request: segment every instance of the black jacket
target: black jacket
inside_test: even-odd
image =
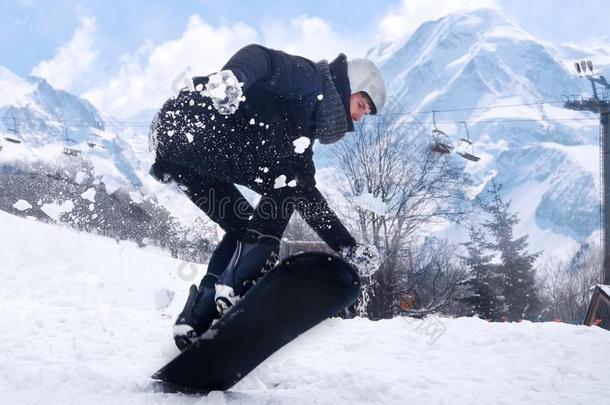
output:
[[[324,78],[321,66],[301,57],[255,45],[249,45],[239,50],[222,69],[231,70],[243,84],[245,99],[234,114],[223,116],[214,110],[208,98],[200,95],[208,76],[192,78],[196,91],[183,90],[178,96],[167,101],[160,110],[153,124],[157,134],[157,163],[152,167],[157,177],[161,176],[163,161],[185,166],[201,174],[248,187],[262,194],[273,191],[277,177],[284,175],[286,184],[295,179],[297,187],[283,188],[281,193],[293,193],[295,197],[311,198],[313,206],[323,207],[319,221],[314,214],[305,219],[332,248],[352,245],[355,241],[326,203],[323,197],[315,187],[315,168],[313,160],[313,149],[316,120]],[[339,119],[344,112],[348,131],[353,130],[349,108],[350,89],[345,55],[341,54],[329,64],[330,76],[339,95],[337,106]],[[311,143],[304,153],[296,153],[293,141],[304,136],[310,138]]]
[[[225,134],[217,134],[220,140],[214,143],[222,149],[230,147],[241,152],[236,156],[238,161],[243,161],[238,170],[243,171],[232,179],[246,175],[246,182],[252,181],[252,175],[259,179],[263,175],[265,181],[276,175],[286,175],[288,180],[297,179],[298,187],[311,188],[315,186],[315,167],[313,161],[314,132],[316,119],[316,109],[322,89],[322,73],[317,65],[307,59],[257,45],[248,45],[237,52],[224,66],[222,70],[231,70],[243,84],[243,89],[246,99],[235,113],[227,118],[228,126],[236,131]],[[349,98],[350,92],[345,55],[341,54],[330,65],[334,83],[339,93],[345,109],[345,117],[349,130],[354,130],[349,113]],[[310,146],[301,154],[296,153],[293,141],[304,136],[311,139]],[[196,87],[207,83],[207,77],[194,77],[193,82]],[[269,174],[261,173],[260,167],[270,168]]]

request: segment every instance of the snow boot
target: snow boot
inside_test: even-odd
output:
[[[189,296],[182,312],[178,317],[173,329],[176,346],[182,351],[188,349],[211,325],[214,320],[220,317],[214,301],[215,295],[215,288],[202,285],[198,288],[194,284],[190,286]]]
[[[188,299],[183,309],[174,325],[174,340],[178,348],[183,351],[190,347],[202,334],[206,332],[214,321],[220,317],[215,305],[215,285],[219,278],[221,273],[226,269],[229,262],[237,245],[238,237],[231,233],[227,233],[218,245],[213,254],[208,265],[208,269],[200,284],[198,289],[195,284],[190,287]]]
[[[279,254],[280,240],[274,236],[264,235],[258,232],[249,229],[238,243],[237,247],[227,268],[221,276],[215,287],[215,299],[218,312],[222,315],[240,300],[248,290],[258,279],[275,266],[279,259]]]

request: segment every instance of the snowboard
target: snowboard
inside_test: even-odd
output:
[[[300,254],[284,259],[252,287],[238,303],[234,306],[195,343],[152,376],[156,390],[192,394],[205,394],[214,390],[226,391],[276,351],[301,334],[324,320],[340,312],[356,300],[360,286],[360,280],[354,268],[342,259],[325,253],[312,252]]]

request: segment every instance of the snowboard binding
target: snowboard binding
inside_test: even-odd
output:
[[[259,279],[276,265],[279,259],[279,254],[280,240],[274,236],[264,235],[253,230],[248,230],[242,239],[238,243],[232,258],[227,268],[220,277],[215,287],[215,299],[217,311],[223,315],[242,298],[245,294],[254,284]]]

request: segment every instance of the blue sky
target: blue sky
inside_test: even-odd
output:
[[[106,1],[4,1],[0,3],[0,15],[11,17],[0,25],[0,36],[11,41],[0,41],[1,64],[20,75],[27,75],[40,60],[51,58],[57,47],[69,41],[79,23],[79,15],[86,14],[94,16],[97,22],[100,44],[105,57],[111,61],[116,60],[121,54],[134,50],[147,39],[157,42],[178,37],[184,29],[188,18],[196,13],[209,22],[228,23],[243,22],[258,29],[269,19],[286,20],[303,14],[320,17],[332,23],[333,27],[346,31],[371,30],[387,8],[397,2],[388,0],[375,1],[376,6],[372,6],[373,1],[357,0],[343,1],[321,0],[310,0],[296,6],[288,1],[270,0],[241,1],[233,0],[187,0],[173,3],[159,0],[137,1],[122,0],[110,2]]]
[[[249,42],[257,42],[315,59],[332,58],[340,51],[350,56],[361,56],[379,40],[407,36],[426,20],[439,18],[450,12],[486,6],[498,8],[528,32],[542,39],[557,43],[569,42],[606,44],[606,21],[598,16],[607,12],[607,2],[603,0],[589,0],[584,7],[575,2],[559,0],[312,0],[297,3],[275,0],[188,0],[171,2],[157,0],[141,1],[9,0],[0,2],[0,13],[4,18],[0,28],[0,64],[21,76],[32,74],[44,77],[55,87],[83,96],[105,111],[119,115],[125,115],[157,102],[168,94],[169,86],[150,92],[151,83],[170,82],[184,72],[205,73],[218,69],[235,50]]]

